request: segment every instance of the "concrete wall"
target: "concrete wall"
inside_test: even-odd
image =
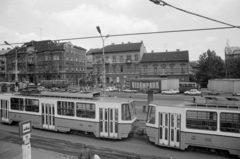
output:
[[[240,92],[240,79],[213,79],[208,81],[208,89],[212,91],[215,91],[229,93],[235,93]]]

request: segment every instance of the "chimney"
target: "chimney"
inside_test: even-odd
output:
[[[11,50],[11,48],[7,48],[7,50]]]
[[[111,44],[114,45],[114,43]]]
[[[4,50],[4,48],[1,49]]]
[[[154,50],[152,50],[151,53],[154,53]]]
[[[168,52],[168,50],[165,51]]]
[[[121,43],[124,44],[124,42]]]
[[[128,42],[129,44],[131,43],[129,42]]]
[[[179,49],[175,50],[178,52],[181,50]]]

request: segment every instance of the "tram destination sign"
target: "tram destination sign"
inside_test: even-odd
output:
[[[27,134],[30,134],[32,131],[32,123],[29,119],[28,121],[24,121],[19,123],[19,136],[21,136],[21,137]]]

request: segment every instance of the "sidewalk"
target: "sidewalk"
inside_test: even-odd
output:
[[[0,159],[22,159],[22,146],[20,145],[14,144],[7,142],[0,141]],[[55,152],[48,151],[40,149],[32,148],[31,149],[31,153],[32,159],[77,159],[77,156],[71,156]]]

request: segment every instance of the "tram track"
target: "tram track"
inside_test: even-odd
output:
[[[39,149],[56,152],[59,153],[72,156],[77,156],[78,151],[82,148],[82,143],[74,143],[70,141],[63,140],[50,138],[33,135],[31,137],[31,146],[34,148]],[[101,158],[106,159],[125,159],[128,157],[134,157],[138,155],[145,159],[164,159],[164,157],[154,156],[145,155],[141,155],[136,153],[125,152],[113,149],[101,147],[97,147],[92,145],[88,145],[88,146],[93,154],[97,154],[101,156]],[[15,144],[21,145],[22,143],[22,138],[17,135],[19,134],[14,132],[8,131],[4,131],[0,130],[1,134],[1,136],[0,141],[9,142]]]

